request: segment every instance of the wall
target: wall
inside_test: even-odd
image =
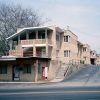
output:
[[[0,81],[11,81],[12,79],[12,66],[9,64],[7,67],[7,74],[0,74]]]
[[[77,55],[78,51],[77,42],[77,36],[71,32],[69,31],[65,31],[63,35],[62,33],[61,40],[62,41],[61,46],[60,55],[60,59],[63,63],[67,63],[72,60],[77,61]],[[71,54],[71,56],[69,57],[64,57],[64,50],[70,50]],[[66,35],[70,36],[69,41],[70,42],[64,42],[64,36],[66,36]]]

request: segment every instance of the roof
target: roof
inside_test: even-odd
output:
[[[51,60],[51,58],[47,58],[37,57],[14,57],[4,56],[6,57],[2,57],[0,58],[0,62],[3,62],[6,61],[4,62],[8,61],[6,62],[10,61],[23,60],[27,59],[26,60],[34,59],[37,60],[35,59],[42,60]]]
[[[0,61],[15,61],[16,59],[16,57],[12,56],[2,56],[1,58],[0,56]]]
[[[19,34],[21,34],[21,32],[24,32],[22,31],[33,29],[31,30],[43,29],[52,30],[50,27],[42,26],[38,27],[31,27],[23,28],[19,31],[12,35],[5,39],[7,39],[8,40],[13,38]]]
[[[83,45],[80,41],[76,41],[78,42],[78,44],[83,46]]]

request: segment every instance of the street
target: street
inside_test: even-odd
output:
[[[100,87],[58,87],[60,88],[56,87],[58,88],[54,87],[56,88],[41,87],[41,88],[25,89],[12,89],[8,90],[10,89],[2,90],[1,88],[0,93],[0,100],[45,100],[43,99],[48,100],[100,100]]]
[[[81,68],[78,72],[72,75],[69,79],[65,79],[64,81],[60,82],[53,82],[35,83],[4,83],[0,83],[0,100],[100,100],[100,68],[99,66],[88,66]]]

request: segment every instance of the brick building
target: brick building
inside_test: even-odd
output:
[[[91,62],[90,58],[92,59],[91,53],[90,50],[90,46],[86,44],[85,45],[81,43],[78,41],[78,37],[71,31],[69,29],[65,30],[62,29],[56,26],[51,26],[47,27],[43,26],[45,27],[31,27],[19,29],[18,30],[16,33],[7,38],[7,39],[9,42],[10,48],[9,52],[9,56],[2,56],[0,59],[0,80],[3,81],[34,81],[51,80],[55,77],[56,73],[61,66],[62,64],[71,63],[78,63],[82,60],[84,60],[84,63],[87,64],[91,64]]]

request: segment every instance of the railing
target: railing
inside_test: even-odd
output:
[[[32,57],[33,55],[33,51],[28,51],[22,54],[24,55],[22,56],[27,57]]]
[[[22,51],[14,50],[9,50],[9,55],[18,56],[23,56],[22,53],[23,55]]]
[[[49,43],[47,44],[52,44],[52,41],[49,39],[45,40],[47,39],[31,39],[27,40],[21,40],[20,43],[22,45],[27,45],[40,44],[44,44]],[[46,43],[46,41],[47,41],[47,42]]]

